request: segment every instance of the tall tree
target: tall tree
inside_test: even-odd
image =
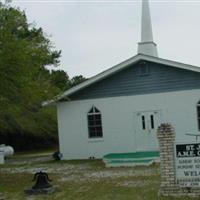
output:
[[[69,88],[70,84],[70,82],[69,77],[65,71],[61,70],[56,70],[58,71],[52,70],[51,75],[51,80],[52,84],[59,88],[63,91]]]
[[[85,81],[86,80],[88,80],[86,78],[81,75],[76,75],[78,76],[74,76],[70,81],[70,87],[71,87],[75,86]]]
[[[16,8],[1,4],[0,7],[0,81],[0,134],[21,134],[44,135],[55,134],[57,130],[56,121],[56,117],[54,109],[50,108],[41,109],[41,102],[58,94],[62,90],[52,83],[49,72],[44,66],[51,65],[57,66],[59,63],[60,51],[54,50],[52,44],[41,28],[37,28],[27,22],[26,16],[24,12]]]

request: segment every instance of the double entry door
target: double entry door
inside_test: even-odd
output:
[[[135,141],[135,145],[136,151],[158,151],[159,149],[159,147],[156,132],[157,134],[157,129],[161,122],[161,112],[160,110],[157,110],[153,111],[143,111],[134,113],[134,123]]]

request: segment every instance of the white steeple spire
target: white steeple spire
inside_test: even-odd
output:
[[[148,0],[142,0],[142,21],[141,30],[142,28],[141,37],[141,41],[142,42],[138,43],[138,54],[143,54],[152,56],[157,57],[158,57],[157,49],[157,45],[153,42],[153,35],[152,31],[151,18],[150,13],[149,4]]]

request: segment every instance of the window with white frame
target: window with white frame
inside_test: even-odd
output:
[[[87,115],[88,123],[88,128],[89,138],[102,138],[103,136],[102,126],[101,113],[97,108],[93,106],[90,110]]]
[[[200,100],[197,104],[197,117],[198,127],[199,132],[200,130]]]

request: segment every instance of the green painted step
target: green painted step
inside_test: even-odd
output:
[[[152,161],[152,159],[145,159],[141,160],[112,160],[108,162],[110,163],[114,163],[112,164],[117,163],[147,163]]]
[[[126,153],[114,153],[108,154],[103,157],[103,159],[123,159],[138,158],[144,158],[155,157],[159,157],[160,155],[158,151],[152,151],[148,152],[142,152]]]
[[[158,151],[149,151],[147,152],[142,152],[124,153],[114,153],[108,154],[103,157],[103,160],[107,167],[111,167],[128,166],[145,165],[149,165],[153,163],[154,162],[158,162],[160,156]]]

